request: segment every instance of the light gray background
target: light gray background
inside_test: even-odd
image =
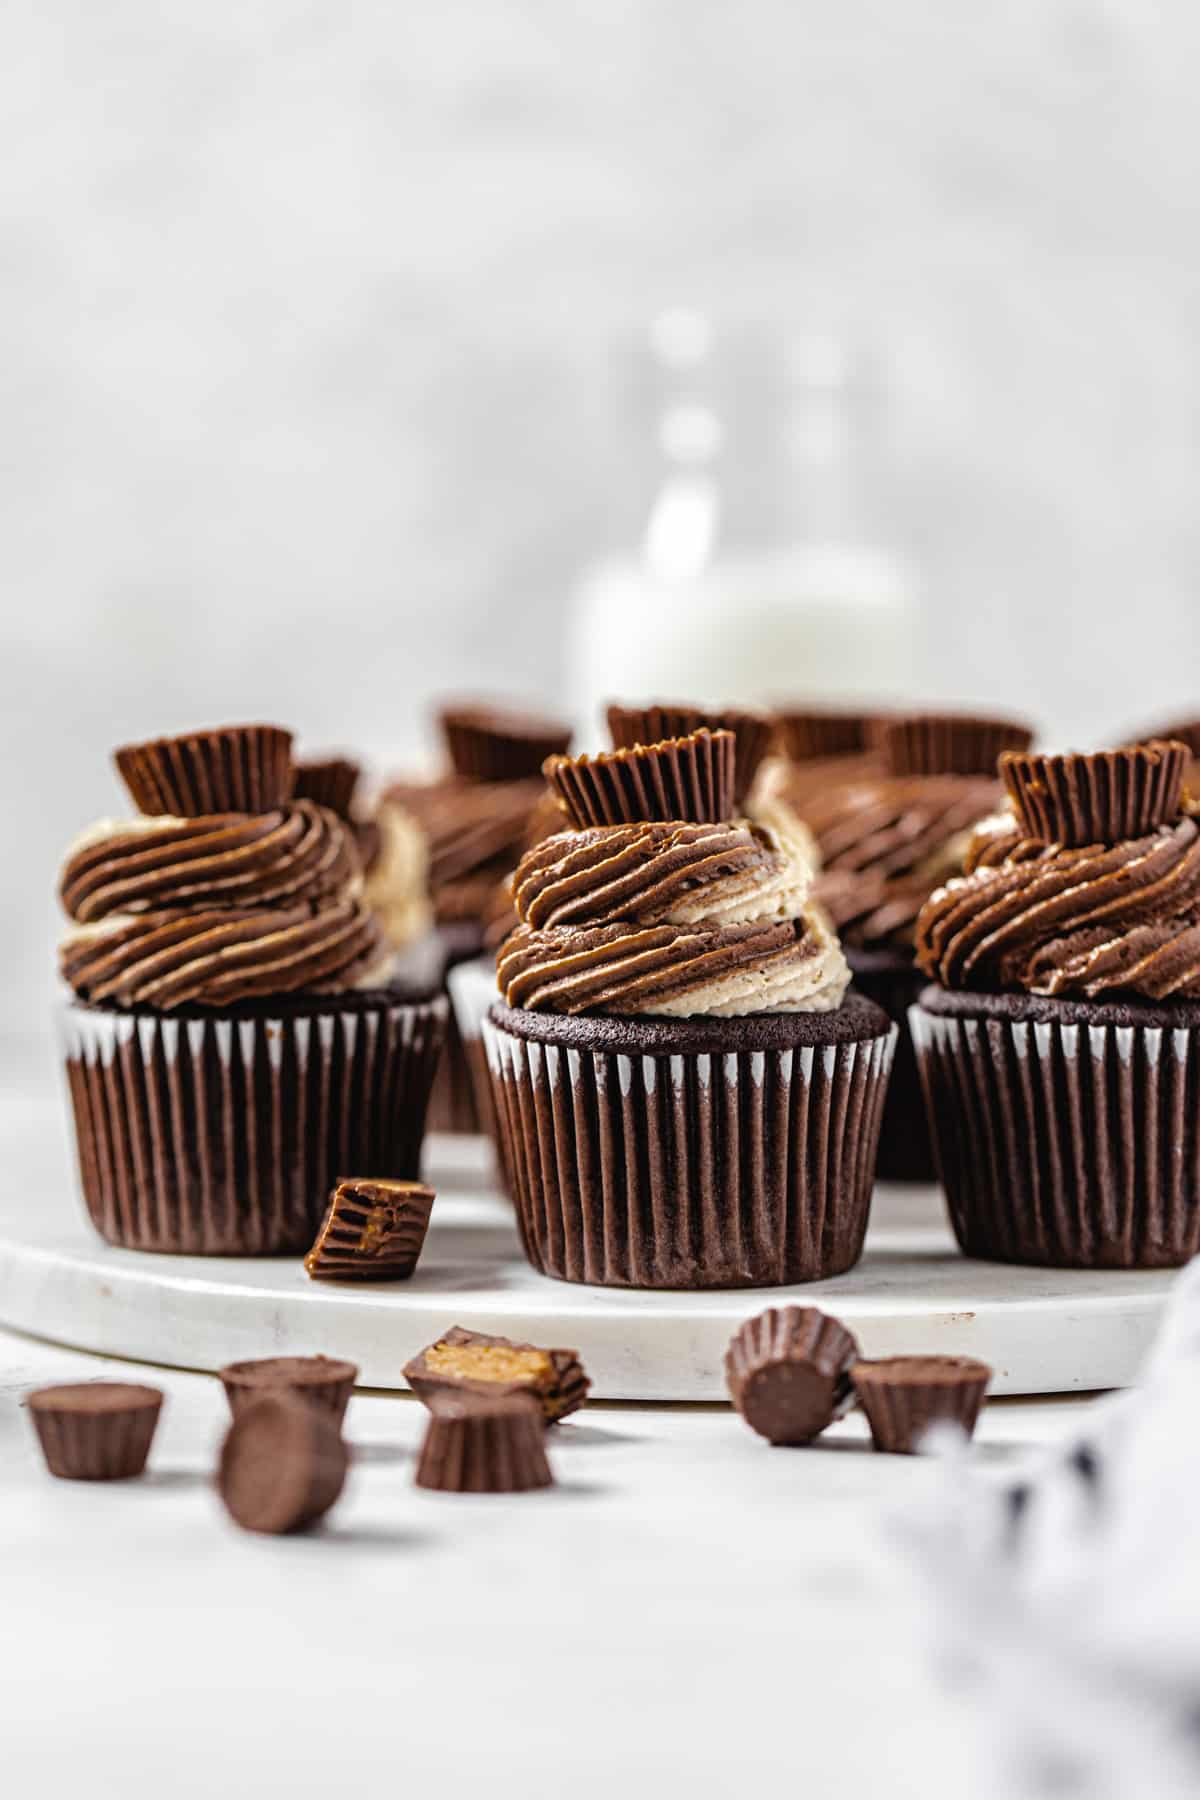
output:
[[[546,692],[558,679],[563,598],[579,563],[635,518],[613,348],[664,302],[847,331],[887,367],[889,479],[876,516],[919,566],[932,624],[922,686],[928,695],[1014,702],[1075,738],[1200,700],[1195,663],[1200,255],[1195,74],[1200,14],[1187,5],[1010,0],[1001,8],[944,0],[607,0],[440,0],[195,6],[192,0],[24,0],[8,12],[0,65],[3,622],[0,632],[0,737],[5,799],[0,954],[9,1035],[39,1021],[51,986],[56,855],[75,828],[118,803],[106,751],[125,737],[224,717],[278,715],[313,741],[350,740],[384,759],[416,751],[428,695],[447,686]]]

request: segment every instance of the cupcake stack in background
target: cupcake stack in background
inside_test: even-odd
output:
[[[404,843],[415,822],[427,846],[428,897],[432,915],[432,963],[441,982],[458,965],[479,958],[489,940],[497,943],[506,932],[508,903],[505,884],[523,850],[544,828],[548,801],[541,767],[548,756],[568,749],[572,728],[561,721],[496,705],[445,704],[437,715],[446,766],[427,779],[394,779],[384,789],[374,815],[385,846],[398,837]],[[475,1055],[471,1057],[453,1017],[430,1108],[431,1129],[474,1133],[489,1124],[490,1099]],[[367,896],[395,944],[410,945],[412,936],[397,936],[391,922],[397,913],[405,923],[411,918],[411,857],[403,856],[396,864],[384,853],[377,872],[368,879]],[[550,806],[551,827],[557,814]]]
[[[359,767],[348,755],[294,760],[290,733],[269,725],[230,728],[125,747],[115,759],[140,816],[94,826],[69,849],[62,874],[65,1051],[84,1197],[100,1233],[119,1246],[210,1254],[302,1253],[311,1248],[335,1180],[416,1181],[426,1123],[490,1134],[530,1263],[559,1280],[653,1288],[791,1284],[845,1272],[861,1255],[874,1177],[941,1180],[961,1248],[988,1259],[1085,1267],[1174,1265],[1200,1249],[1200,1143],[1194,1034],[1200,1022],[1200,827],[1191,809],[1200,726],[1089,756],[1035,756],[1027,724],[971,714],[783,712],[612,702],[609,751],[570,758],[567,726],[490,704],[445,706],[439,717],[448,770],[386,785],[372,810],[358,802]]]

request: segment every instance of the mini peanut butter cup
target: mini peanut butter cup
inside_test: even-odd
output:
[[[113,753],[117,769],[136,806],[142,814],[196,817],[226,813],[262,813],[283,805],[291,797],[294,775],[291,759],[292,734],[267,723],[219,728],[122,746]]]
[[[431,1410],[414,1477],[417,1487],[452,1493],[511,1493],[546,1488],[554,1483],[546,1456],[543,1423],[539,1408],[529,1396],[512,1395],[494,1398],[440,1398]]]
[[[1136,738],[1130,740],[1127,747],[1154,742],[1176,741],[1184,744],[1193,760],[1200,759],[1200,718],[1188,716],[1140,733]]]
[[[311,1278],[354,1281],[407,1279],[413,1274],[425,1241],[435,1190],[417,1181],[360,1178],[341,1180],[332,1192],[329,1207],[315,1243],[303,1260]]]
[[[50,1474],[60,1478],[97,1481],[128,1479],[143,1473],[164,1400],[161,1390],[137,1384],[98,1382],[50,1386],[30,1393],[26,1400]]]
[[[566,752],[572,735],[570,726],[562,721],[485,705],[455,705],[441,709],[440,723],[454,772],[464,779],[483,782],[528,780],[537,777],[547,756]]]
[[[525,1395],[536,1401],[547,1425],[561,1420],[583,1404],[591,1384],[574,1349],[545,1348],[455,1327],[406,1365],[403,1372],[412,1389],[428,1407],[455,1395],[485,1398]]]
[[[284,1395],[299,1399],[329,1414],[339,1427],[344,1417],[359,1370],[353,1363],[320,1355],[308,1356],[285,1356],[234,1363],[218,1371],[234,1418],[265,1395]]]
[[[590,756],[548,758],[543,770],[577,828],[654,821],[721,822],[733,816],[735,784],[735,740],[732,731],[712,731],[702,728],[684,737]]]
[[[653,703],[640,708],[614,704],[607,707],[607,722],[614,749],[627,749],[687,736],[700,729],[732,732],[735,740],[735,777],[734,806],[738,809],[751,787],[758,769],[770,745],[774,724],[766,715],[737,709],[711,710],[683,704]]]
[[[1087,754],[1043,755],[1005,755],[1001,760],[1001,774],[1026,835],[1032,840],[1075,847],[1140,838],[1179,816],[1183,779],[1190,758],[1183,742],[1157,740],[1120,749]]]
[[[877,716],[866,711],[816,708],[804,709],[787,708],[776,711],[774,718],[775,727],[785,753],[794,762],[858,755],[874,747],[877,733]]]
[[[351,820],[355,793],[361,777],[361,766],[351,759],[338,757],[301,759],[295,763],[293,798],[307,799],[332,811],[347,822]]]
[[[731,1401],[750,1427],[774,1445],[807,1445],[850,1406],[853,1394],[850,1371],[858,1358],[858,1343],[840,1321],[812,1306],[770,1309],[745,1323],[731,1341],[724,1361]]]
[[[244,1529],[269,1535],[302,1531],[325,1515],[342,1493],[350,1458],[336,1421],[327,1413],[285,1394],[260,1395],[236,1416],[224,1440],[216,1479],[220,1496],[233,1520]]]
[[[962,713],[926,713],[895,716],[879,721],[878,742],[890,773],[900,776],[995,775],[1001,753],[1026,751],[1034,738],[1031,729],[1019,720]]]
[[[875,1450],[901,1454],[916,1453],[928,1428],[942,1422],[958,1425],[969,1438],[973,1433],[993,1371],[988,1365],[975,1359],[938,1355],[911,1355],[856,1362],[851,1374],[856,1397],[869,1423]]]

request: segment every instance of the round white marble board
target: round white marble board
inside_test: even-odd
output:
[[[787,1290],[657,1293],[575,1286],[540,1277],[522,1260],[508,1202],[494,1188],[488,1150],[481,1140],[433,1138],[426,1171],[439,1192],[420,1268],[409,1282],[364,1286],[312,1282],[299,1261],[166,1257],[112,1249],[95,1237],[78,1202],[61,1112],[48,1098],[44,1106],[0,1109],[0,1151],[6,1176],[0,1196],[0,1324],[83,1349],[165,1365],[210,1370],[242,1357],[319,1351],[356,1361],[364,1386],[402,1388],[402,1365],[424,1345],[453,1324],[580,1351],[598,1399],[711,1402],[726,1398],[722,1358],[739,1322],[768,1305],[794,1300],[834,1311],[856,1333],[867,1356],[927,1350],[980,1356],[995,1368],[995,1393],[1030,1394],[1121,1386],[1134,1380],[1173,1278],[1170,1272],[1070,1272],[967,1261],[954,1246],[936,1188],[879,1187],[865,1255],[856,1270],[830,1281]]]

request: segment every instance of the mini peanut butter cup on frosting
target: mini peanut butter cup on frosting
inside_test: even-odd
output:
[[[607,724],[614,749],[621,750],[687,737],[701,729],[732,732],[734,740],[735,779],[734,806],[740,809],[753,785],[760,766],[770,746],[774,722],[765,714],[739,709],[707,709],[680,704],[655,703],[640,707],[614,704],[607,707]]]
[[[823,914],[813,903],[811,867],[788,840],[767,826],[728,815],[733,777],[725,770],[703,817],[679,816],[670,779],[679,752],[664,745],[589,760],[613,764],[657,752],[656,772],[616,788],[621,818],[596,824],[595,789],[569,787],[577,822],[526,852],[511,882],[517,925],[496,954],[499,993],[484,1030],[496,1117],[526,1255],[541,1272],[573,1282],[658,1288],[769,1286],[821,1278],[851,1267],[861,1252],[894,1033],[881,1010],[848,990],[849,969]],[[698,732],[710,743],[687,754],[709,756],[720,734]]]
[[[917,920],[916,957],[929,982],[910,1015],[941,1175],[958,1241],[969,1254],[994,1260],[1073,1267],[1174,1267],[1200,1251],[1200,1124],[1193,1100],[1200,1071],[1200,825],[1179,794],[1184,746],[1152,743],[1083,756],[1011,757],[1003,765],[1015,804],[1010,815],[974,837],[962,873],[932,894]]]
[[[886,1179],[929,1181],[934,1175],[932,1150],[913,1048],[907,1032],[907,1014],[925,982],[914,961],[913,938],[917,913],[933,890],[960,870],[965,844],[976,823],[1005,806],[1005,793],[995,763],[1002,751],[1027,747],[1029,728],[1019,720],[973,713],[927,711],[879,716],[864,724],[864,734],[875,747],[876,767],[808,794],[800,809],[817,842],[820,872],[815,892],[839,931],[856,985],[885,1009],[897,1024],[900,1034],[880,1139],[879,1174]],[[787,780],[781,777],[780,793],[787,799]]]
[[[580,829],[645,821],[721,822],[733,813],[735,786],[735,739],[732,732],[701,728],[687,736],[573,759],[555,755],[544,764],[546,778],[557,794],[571,823]]]
[[[291,796],[293,783],[292,734],[279,726],[259,724],[218,728],[122,746],[114,752],[114,762],[138,810],[145,815],[189,818],[234,812],[255,813],[282,806]]]
[[[445,1029],[447,1004],[431,987],[398,980],[377,922],[363,901],[361,863],[352,827],[327,807],[292,795],[293,770],[251,782],[252,746],[268,728],[250,727],[236,754],[228,747],[234,732],[197,733],[136,748],[130,787],[143,807],[170,802],[173,811],[99,823],[68,848],[58,889],[70,925],[60,944],[59,969],[72,995],[60,1017],[84,1198],[94,1225],[109,1242],[130,1248],[199,1254],[301,1253],[311,1245],[334,1181],[347,1166],[399,1179],[417,1176],[428,1094]],[[167,771],[154,787],[146,770]]]
[[[569,725],[554,719],[485,704],[461,704],[442,707],[440,721],[455,774],[468,780],[488,782],[536,779],[547,757],[566,751],[572,734]]]
[[[298,799],[307,799],[332,811],[341,819],[348,821],[353,818],[355,797],[361,778],[361,765],[353,759],[339,756],[301,758],[295,763],[293,796]]]

